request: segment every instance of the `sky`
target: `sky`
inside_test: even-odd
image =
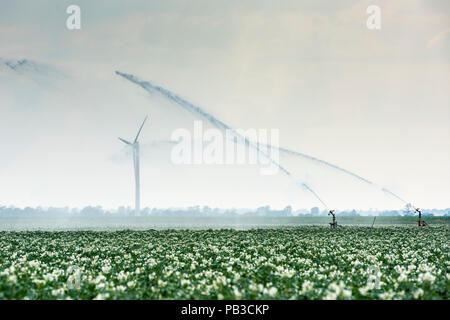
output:
[[[362,1],[181,1],[3,1],[0,15],[0,205],[79,207],[95,205],[111,208],[134,205],[134,185],[131,152],[117,137],[132,139],[146,114],[150,119],[141,134],[141,207],[160,207],[206,205],[217,207],[256,207],[264,205],[280,208],[290,205],[295,208],[326,207],[300,184],[305,183],[315,191],[329,208],[346,209],[401,209],[405,203],[380,191],[383,186],[416,206],[426,208],[450,208],[450,2],[444,0]],[[280,173],[263,177],[255,165],[174,165],[170,159],[171,145],[162,143],[178,128],[192,129],[197,117],[157,94],[149,93],[116,74],[116,70],[131,74],[176,93],[234,128],[279,129],[280,145],[324,160],[353,172],[375,183],[369,186],[343,173],[307,160],[283,155],[279,160],[295,178]],[[74,3],[81,8],[81,30],[68,30],[66,8]],[[381,10],[381,30],[369,30],[366,25],[368,5],[378,5]],[[4,63],[23,59],[30,62],[15,70]]]

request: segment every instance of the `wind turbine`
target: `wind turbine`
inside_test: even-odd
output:
[[[149,116],[146,116],[141,125],[133,142],[131,142],[119,137],[118,139],[125,143],[125,144],[130,145],[133,149],[133,162],[134,166],[135,186],[135,214],[139,216],[140,210],[140,178],[139,159],[140,155],[139,154],[139,143],[138,139],[142,129],[148,117]]]

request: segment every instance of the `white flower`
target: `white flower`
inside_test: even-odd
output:
[[[313,283],[311,281],[307,280],[305,280],[302,285],[301,293],[304,294],[307,292],[312,290],[313,288]]]
[[[425,274],[423,278],[424,281],[433,283],[435,280],[437,278],[430,273],[429,272],[425,273]]]
[[[158,279],[158,286],[160,287],[164,287],[168,284],[166,282],[161,280],[162,279]]]
[[[370,289],[370,288],[366,286],[366,287],[359,288],[359,290],[360,294],[364,296],[368,294],[367,293]]]
[[[104,274],[108,274],[111,270],[111,266],[110,265],[106,265],[102,267],[102,271]]]
[[[17,276],[15,275],[10,275],[8,278],[8,282],[12,283],[16,283],[17,281]]]
[[[45,284],[45,281],[43,280],[37,279],[33,279],[32,282],[39,286]]]
[[[33,261],[28,262],[29,266],[33,268],[38,268],[40,264],[40,262],[35,260],[31,260]]]
[[[272,287],[270,288],[266,290],[265,289],[265,293],[266,293],[271,296],[275,296],[278,291],[279,290],[275,287]]]
[[[351,290],[345,289],[343,289],[341,293],[344,298],[348,298],[351,297],[352,293]]]
[[[116,290],[122,292],[124,292],[126,289],[126,287],[122,285],[120,285],[116,287]]]
[[[119,281],[123,281],[127,279],[128,278],[128,274],[123,272],[124,271],[120,271],[117,277]]]
[[[415,299],[417,299],[423,296],[424,292],[423,289],[420,288],[416,290],[413,295]]]
[[[110,294],[108,293],[100,293],[93,299],[96,300],[104,300],[108,298],[109,298]]]
[[[406,281],[408,279],[407,274],[408,273],[401,273],[397,280],[400,282]]]
[[[65,290],[64,288],[61,288],[57,289],[53,289],[51,292],[53,296],[59,296],[64,294]]]
[[[45,282],[51,281],[50,282],[55,280],[55,276],[53,274],[49,273],[48,274],[44,274],[43,277]]]
[[[327,291],[327,293],[324,299],[325,300],[336,300],[338,295],[337,295],[335,291]]]
[[[101,290],[105,288],[106,287],[105,283],[101,282],[103,283],[97,283],[96,286],[96,290]]]
[[[431,274],[431,273],[427,271],[428,272],[419,274],[418,280],[421,284],[421,282],[426,282],[433,283],[435,281],[436,277]]]
[[[379,295],[381,298],[381,299],[386,300],[392,300],[392,299],[394,295],[394,291],[393,293],[392,289],[389,289],[389,291],[382,293]]]
[[[238,299],[240,299],[242,296],[241,292],[239,291],[237,287],[234,286],[233,288],[234,296]]]
[[[104,281],[105,279],[106,281],[106,277],[104,275],[100,274],[100,275],[96,277],[95,282],[97,284]]]
[[[182,279],[181,281],[181,285],[184,286],[185,285],[189,285],[190,284],[190,280],[186,279]]]
[[[339,286],[334,282],[333,282],[329,284],[328,289],[334,291],[338,293],[340,292],[340,286]]]

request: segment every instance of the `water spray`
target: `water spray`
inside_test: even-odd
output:
[[[321,164],[332,168],[347,174],[355,178],[359,179],[359,180],[368,184],[372,184],[374,183],[350,171],[328,162],[309,155],[295,151],[280,147],[279,150],[281,152],[292,155],[304,158]]]
[[[397,195],[391,191],[383,187],[381,190],[386,193],[393,196],[397,199],[406,204],[408,204],[408,202],[401,198]]]
[[[302,183],[302,186],[308,190],[310,192],[323,204],[326,209],[329,207],[325,204],[325,203],[318,195],[318,194],[305,183]]]
[[[231,131],[244,142],[247,146],[249,145],[255,148],[266,157],[282,171],[293,179],[293,175],[289,171],[276,162],[266,154],[256,145],[238,133],[229,126],[205,111],[202,108],[195,105],[166,89],[151,83],[147,81],[143,81],[133,75],[116,71],[116,74],[119,75],[141,87],[151,93],[155,91],[161,94],[168,99],[177,104],[189,112],[201,116],[218,128]],[[280,152],[304,158],[332,168],[358,179],[360,181],[370,185],[375,185],[373,182],[358,175],[348,170],[328,162],[312,156],[285,148],[274,147],[270,145],[265,146],[269,148],[277,148]],[[305,183],[301,183],[302,187],[303,187],[313,194],[316,199],[322,204],[327,207],[323,200],[319,197],[317,193],[313,191],[309,185]],[[381,186],[382,191],[394,197],[404,203],[408,203],[391,191]]]
[[[367,184],[375,186],[385,193],[397,199],[406,204],[408,202],[403,199],[393,192],[384,187],[380,187],[373,182],[367,179],[362,177],[357,174],[333,164],[318,158],[305,154],[295,151],[284,148],[279,148],[279,151],[288,154],[304,158],[321,164],[332,168],[342,172],[355,178]]]
[[[154,91],[158,92],[170,100],[176,103],[188,111],[201,116],[217,127],[224,130],[228,130],[233,133],[235,137],[239,138],[239,142],[243,143],[247,146],[250,146],[254,148],[261,154],[288,176],[296,181],[297,181],[291,172],[275,161],[268,155],[256,144],[252,142],[246,137],[240,134],[234,129],[205,111],[201,108],[194,105],[168,90],[158,86],[154,85],[149,82],[140,80],[140,79],[133,75],[116,71],[116,74],[121,76],[130,81],[138,85],[147,91],[151,93]],[[301,186],[307,190],[322,204],[327,207],[323,200],[318,195],[307,183],[301,181]]]

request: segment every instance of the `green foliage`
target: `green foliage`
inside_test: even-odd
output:
[[[235,230],[164,230],[99,232],[91,231],[43,232],[0,232],[0,299],[262,299],[450,299],[449,250],[449,231],[447,226],[419,227],[346,227],[333,230],[322,226],[304,226],[273,229]]]

